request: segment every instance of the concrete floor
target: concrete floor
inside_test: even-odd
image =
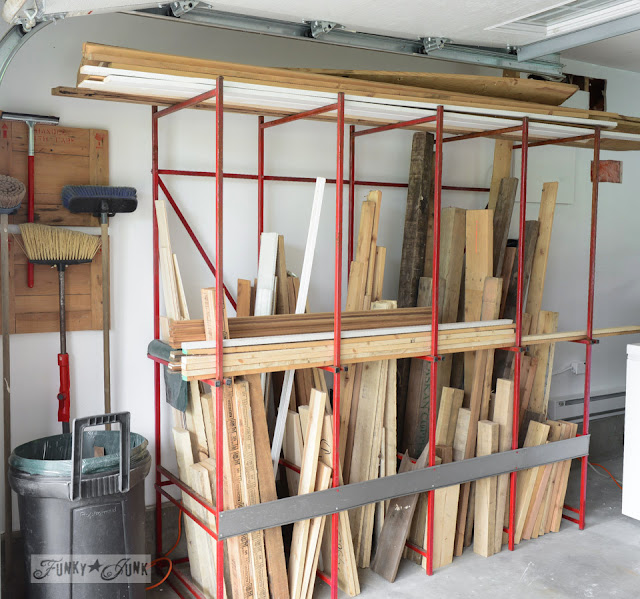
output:
[[[432,597],[451,599],[476,597],[497,599],[582,598],[595,598],[636,599],[640,597],[640,522],[621,515],[621,493],[614,482],[589,470],[587,528],[579,532],[577,525],[564,520],[560,533],[546,535],[536,540],[524,541],[512,553],[506,550],[488,559],[477,556],[470,547],[450,565],[437,571],[433,577],[428,578],[420,567],[407,560],[402,560],[396,581],[392,585],[367,569],[360,571],[361,597],[369,599]],[[570,504],[577,505],[580,469],[573,467],[567,499]],[[173,599],[178,597],[167,585],[147,594],[150,599]],[[622,473],[622,458],[602,462],[620,480]],[[329,599],[329,587],[317,580],[314,599]]]

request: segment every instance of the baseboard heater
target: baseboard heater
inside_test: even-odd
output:
[[[615,392],[591,396],[590,401],[590,418],[591,420],[624,414],[625,408],[625,402],[626,390],[620,390]],[[583,418],[583,413],[584,395],[555,398],[549,400],[548,410],[549,418],[553,420],[561,420],[573,422],[582,422]]]

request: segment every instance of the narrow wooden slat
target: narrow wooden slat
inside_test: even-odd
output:
[[[538,237],[533,261],[525,311],[532,315],[533,326],[530,332],[534,334],[542,331],[537,331],[538,315],[541,309],[544,289],[551,237],[558,187],[558,182],[543,183],[539,215],[538,219],[540,224]]]
[[[302,459],[298,495],[313,492],[315,486],[318,463],[318,458],[326,399],[326,395],[315,390],[311,394],[309,425],[305,438],[306,438]],[[305,556],[308,540],[310,521],[306,520],[294,523],[289,563],[289,581],[290,595],[292,599],[300,599],[302,590]]]
[[[371,569],[390,582],[394,581],[398,570],[399,564],[409,532],[417,501],[418,495],[414,495],[392,499],[385,517],[385,522],[379,539],[375,556],[371,564]],[[414,465],[405,452],[400,466],[399,473],[424,468],[428,460],[428,449],[426,448]]]
[[[553,365],[553,352],[554,344],[543,344],[533,346],[531,350],[532,356],[537,359],[537,367],[534,380],[531,397],[528,406],[528,410],[545,415],[547,408],[546,401],[548,400],[547,389],[548,381],[551,377]],[[537,329],[541,333],[553,333],[557,331],[558,325],[559,313],[555,312],[541,311],[538,318]]]
[[[493,211],[487,210],[468,210],[466,216],[465,286],[464,321],[476,321],[481,319],[482,301],[485,280],[493,275]],[[474,362],[474,353],[466,352],[464,358],[464,381],[465,395],[469,396],[473,382]]]
[[[266,416],[259,375],[249,375],[238,380],[248,382],[251,413],[256,454],[257,473],[261,502],[273,501],[277,499],[275,480],[270,455],[270,447]],[[281,527],[275,527],[264,530],[264,537],[270,593],[273,599],[288,599],[289,595],[288,581]]]
[[[494,209],[493,232],[493,262],[494,276],[498,277],[502,274],[504,258],[513,211],[518,183],[518,179],[509,177],[501,180],[496,205]]]
[[[509,451],[512,443],[513,411],[513,382],[505,379],[498,379],[497,383],[492,420],[499,425],[499,433],[498,452]],[[510,474],[502,474],[497,477],[496,498],[496,511],[493,554],[501,551],[503,542],[503,525],[508,511]]]
[[[516,492],[515,535],[515,543],[519,544],[521,540],[527,515],[533,492],[537,474],[537,467],[519,472],[517,477]],[[529,447],[546,444],[550,429],[548,425],[534,421],[531,421],[528,427],[524,447]]]
[[[402,248],[399,277],[398,300],[398,308],[415,306],[417,302],[419,279],[424,274],[425,252],[428,227],[429,197],[433,194],[434,160],[434,137],[430,134],[420,132],[414,134],[412,143]],[[398,439],[402,441],[410,363],[401,359],[398,364],[398,385],[397,394],[399,427],[398,428]]]
[[[496,506],[497,477],[493,476],[480,479],[476,481],[474,528],[474,537],[473,548],[474,552],[485,557],[489,557],[495,553]],[[500,427],[498,423],[482,419],[478,424],[477,445],[476,456],[484,456],[497,453],[499,446]]]

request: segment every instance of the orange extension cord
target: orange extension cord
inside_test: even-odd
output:
[[[176,541],[172,548],[163,556],[156,559],[151,562],[150,567],[152,567],[162,561],[167,561],[169,564],[169,569],[165,576],[158,582],[145,588],[145,590],[148,591],[156,588],[161,585],[167,580],[171,573],[173,568],[173,562],[168,556],[175,550],[179,543],[181,538],[182,524],[182,509],[179,513],[178,528],[178,536]]]
[[[616,479],[608,469],[600,464],[590,462],[591,466],[596,466],[604,470],[619,488],[621,490],[622,490],[622,486]]]

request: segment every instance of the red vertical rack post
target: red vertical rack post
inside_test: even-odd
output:
[[[223,286],[223,157],[223,77],[219,76],[216,81],[215,127],[216,151],[215,157],[216,171],[215,213],[216,217],[215,223],[216,301],[215,309],[216,331],[216,404],[215,408],[216,446],[216,502],[215,508],[216,530],[220,530],[220,514],[223,509],[223,454],[223,399],[225,382],[223,368],[224,299]],[[216,597],[224,597],[224,541],[217,537],[216,542]]]
[[[429,438],[429,467],[433,467],[435,463],[435,453],[436,445],[435,438],[437,410],[437,374],[439,357],[438,353],[439,285],[440,247],[440,224],[443,156],[443,127],[444,111],[442,106],[438,106],[436,118],[435,161],[434,198],[433,247],[432,282],[431,346],[430,367],[430,389]],[[433,552],[434,530],[435,493],[432,489],[427,495],[427,523],[426,572],[430,577],[433,573]]]
[[[340,457],[339,453],[340,433],[341,347],[342,258],[343,214],[343,180],[344,158],[344,93],[340,91],[338,95],[337,110],[337,149],[336,182],[335,253],[334,280],[334,350],[333,363],[334,367],[333,380],[333,426],[334,434],[333,465],[333,487],[337,488],[340,484]],[[338,568],[339,512],[332,514],[331,543],[331,599],[338,599]]]
[[[587,318],[587,337],[585,341],[585,379],[583,413],[583,435],[589,435],[590,401],[591,369],[592,365],[593,323],[595,284],[595,267],[599,185],[600,143],[600,129],[596,127],[593,139],[594,153],[592,172],[592,205],[590,239],[590,249],[588,287]],[[585,524],[588,456],[582,456],[581,461],[581,477],[579,515],[579,528],[583,531]]]
[[[520,387],[522,332],[522,320],[524,284],[523,276],[524,266],[526,209],[528,166],[528,153],[529,119],[525,117],[522,123],[520,201],[518,251],[517,281],[516,322],[514,357],[514,382],[512,432],[512,450],[518,449],[520,398]],[[509,551],[513,551],[515,546],[515,517],[517,472],[511,472],[510,477],[508,542]]]
[[[264,126],[264,116],[259,116],[258,121],[258,237],[257,241],[258,257],[260,249],[261,235],[264,229]]]
[[[158,339],[160,335],[159,324],[159,270],[158,227],[155,207],[155,203],[158,198],[158,123],[156,118],[157,106],[152,106],[152,194],[153,204],[152,208],[153,248],[153,299],[154,339]],[[155,480],[157,487],[161,482],[162,476],[157,467],[161,464],[161,413],[160,390],[160,366],[159,362],[154,362],[154,392],[155,414],[155,459],[156,467]],[[162,554],[162,517],[161,494],[156,489],[156,504],[155,508],[156,526],[156,552],[158,556]]]

